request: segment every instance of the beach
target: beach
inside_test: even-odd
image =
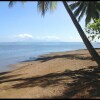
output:
[[[100,69],[97,65],[96,63],[91,57],[88,51],[84,49],[82,51],[81,49],[79,50],[68,51],[62,52],[56,52],[42,55],[38,58],[34,60],[26,61],[13,65],[12,66],[12,70],[0,73],[0,98],[40,98],[44,99],[48,98],[52,99],[55,98],[59,99],[60,98],[100,98]],[[100,49],[96,49],[96,50],[99,54],[100,56]]]

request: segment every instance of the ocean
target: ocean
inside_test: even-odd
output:
[[[6,71],[10,69],[9,65],[18,63],[24,61],[32,59],[35,59],[40,55],[49,53],[54,52],[69,51],[81,49],[86,49],[85,45],[81,42],[1,42],[0,45],[0,72]],[[100,43],[93,43],[93,46],[96,48],[100,48]]]

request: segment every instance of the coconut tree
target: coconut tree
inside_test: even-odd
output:
[[[93,47],[88,39],[85,34],[77,20],[69,6],[67,2],[66,1],[62,1],[63,4],[69,15],[72,20],[72,21],[74,24],[76,28],[79,33],[79,34],[81,37],[84,43],[92,57],[97,63],[99,66],[100,64],[100,57],[96,51]],[[39,9],[43,16],[44,14],[45,16],[45,12],[50,8],[50,10],[53,6],[55,9],[54,5],[57,3],[53,1],[39,1],[38,0],[37,5]],[[10,2],[11,4],[12,6],[12,1]]]
[[[100,57],[96,51],[93,47],[88,39],[85,34],[80,25],[76,19],[74,15],[68,5],[66,1],[63,1],[63,3],[65,7],[71,18],[75,26],[81,37],[89,52],[93,58],[97,63],[99,66],[100,64]]]

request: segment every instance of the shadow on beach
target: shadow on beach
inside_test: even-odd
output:
[[[22,61],[20,62],[25,62],[38,61],[45,62],[51,60],[53,60],[57,58],[62,58],[69,59],[73,60],[73,59],[86,60],[94,60],[90,57],[85,57],[81,56],[85,54],[65,54],[67,55],[63,54],[65,55],[60,55],[50,56],[52,57],[48,56],[43,56],[36,58],[31,58],[28,60]]]
[[[93,60],[94,61],[94,59],[91,56],[88,56],[88,57],[83,57],[84,54],[64,54],[64,55],[55,55],[55,56],[51,56],[51,57],[50,56],[40,56],[40,57],[33,57],[33,58],[32,57],[27,60],[25,60],[20,62],[42,61],[41,62],[46,62],[46,61],[52,60],[57,58],[66,58],[66,59],[71,59],[72,60],[72,59],[79,59],[79,60]],[[79,50],[76,50],[76,51],[79,51],[79,50],[87,50],[87,49],[79,49]],[[95,48],[96,50],[99,50],[100,48]],[[100,52],[98,52],[100,54]],[[74,50],[75,51],[75,50]]]
[[[11,87],[13,88],[19,89],[21,88],[32,87],[39,86],[44,88],[50,86],[54,87],[55,86],[64,85],[65,89],[66,88],[64,92],[63,91],[63,95],[55,97],[51,97],[54,98],[93,98],[100,97],[100,68],[95,66],[90,66],[89,68],[85,68],[78,70],[73,71],[69,70],[65,70],[64,72],[60,73],[52,73],[42,76],[33,77],[25,78],[20,78],[10,79],[8,78],[12,76],[4,77],[0,77],[0,83],[11,82],[17,81],[21,83],[15,84]],[[11,77],[15,77],[17,76],[13,76]],[[71,80],[73,81],[68,81]]]
[[[71,71],[73,70],[68,70],[68,69],[63,72],[57,73],[52,73],[41,76],[32,77],[22,78],[24,77],[19,78],[16,76],[21,76],[21,74],[17,75],[14,75],[10,76],[8,73],[10,72],[6,72],[0,73],[0,85],[1,83],[12,82],[16,82],[17,80],[17,83],[13,84],[11,87],[11,88],[16,89],[18,89],[30,87],[34,87],[38,86],[44,88],[49,87],[53,87],[57,86],[62,85],[65,87],[65,90],[64,90],[62,95],[53,97],[50,99],[69,98],[95,98],[99,97],[100,99],[100,66],[88,66],[87,68],[83,68],[78,70]],[[68,54],[66,55],[59,55],[51,57],[44,57],[36,59],[35,61],[40,61],[41,63],[44,62],[58,58],[74,59],[87,60],[92,60],[91,57],[85,57],[79,56],[83,54]],[[7,76],[4,75],[8,74]],[[15,79],[10,79],[13,78]]]

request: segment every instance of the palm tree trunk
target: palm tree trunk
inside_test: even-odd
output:
[[[76,27],[76,28],[80,35],[83,41],[89,52],[98,65],[99,67],[100,65],[100,57],[96,51],[93,47],[88,39],[85,34],[80,25],[76,19],[73,13],[69,7],[66,1],[63,1],[64,6],[67,11],[69,14],[73,22]]]

